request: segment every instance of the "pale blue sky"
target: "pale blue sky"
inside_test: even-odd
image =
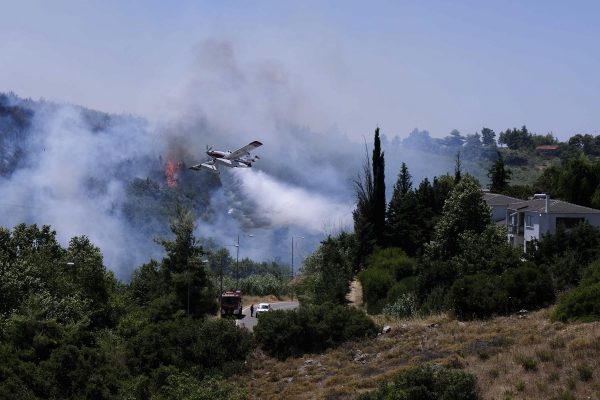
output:
[[[428,129],[435,136],[443,136],[455,127],[466,135],[487,125],[497,131],[524,124],[537,133],[553,132],[561,139],[580,132],[600,134],[599,92],[600,88],[600,2],[530,1],[296,1],[32,1],[3,1],[0,14],[0,91],[13,91],[21,96],[73,103],[111,112],[130,112],[158,120],[177,104],[189,81],[203,70],[196,49],[208,39],[232,42],[241,67],[267,60],[285,71],[292,91],[301,93],[306,105],[294,120],[321,132],[334,127],[354,138],[370,135],[377,124],[389,135],[405,135],[414,128]]]

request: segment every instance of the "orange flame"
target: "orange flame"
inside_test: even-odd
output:
[[[181,161],[175,161],[167,159],[165,166],[165,174],[166,182],[169,187],[176,187],[178,182],[178,173],[182,165]]]

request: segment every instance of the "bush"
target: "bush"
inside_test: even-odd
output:
[[[405,318],[412,317],[417,311],[417,302],[416,297],[414,293],[405,293],[398,297],[395,302],[389,304],[384,307],[383,312],[385,315],[396,318]]]
[[[240,400],[247,399],[248,395],[245,389],[235,384],[231,384],[221,379],[215,378],[207,378],[201,381],[185,373],[180,373],[169,375],[160,389],[157,394],[152,397],[152,399],[159,400],[175,399],[186,400]]]
[[[595,284],[600,282],[600,261],[596,261],[587,267],[583,272],[582,276],[581,285],[587,286]]]
[[[415,280],[413,276],[415,272],[415,264],[414,260],[410,258],[399,248],[389,248],[381,250],[376,250],[367,260],[367,268],[359,273],[358,277],[361,282],[363,289],[363,298],[366,304],[368,314],[374,314],[380,313],[385,305],[393,302],[402,294],[414,290]]]
[[[600,282],[590,285],[582,285],[565,295],[559,302],[552,315],[552,319],[564,322],[575,321],[592,322],[590,321],[600,320]]]
[[[415,261],[407,256],[402,249],[392,247],[384,249],[377,250],[368,257],[366,262],[367,268],[375,268],[390,272],[396,281],[399,281],[406,277],[414,275],[415,271]]]
[[[388,292],[394,284],[393,276],[391,272],[377,268],[367,268],[367,269],[359,273],[358,277],[362,285],[363,293],[363,299],[366,304],[368,314],[376,314],[380,312],[385,304]]]
[[[297,310],[286,311],[276,310],[262,315],[254,331],[256,339],[264,351],[277,358],[284,359],[290,356],[300,355],[309,352],[318,352],[337,345],[349,340],[357,338],[374,336],[379,330],[363,311],[351,307],[326,303],[321,305],[312,305],[304,306]]]
[[[548,273],[537,267],[529,265],[525,265],[520,267],[509,269],[501,276],[501,284],[507,295],[507,311],[515,311],[523,308],[532,309],[546,306],[554,302],[555,298],[552,281]],[[494,310],[499,313],[505,310]]]
[[[502,287],[499,276],[483,274],[476,274],[463,277],[455,281],[450,290],[450,300],[456,315],[460,319],[486,318],[495,313],[502,313],[506,308],[506,300],[508,296]]]
[[[479,399],[476,389],[476,381],[474,376],[468,373],[461,371],[441,368],[434,370],[429,367],[413,367],[397,375],[393,382],[381,385],[377,390],[364,394],[359,397],[360,400],[395,399],[404,400],[434,400],[438,399],[451,400],[475,400]]]
[[[387,303],[389,304],[393,303],[401,296],[410,293],[414,293],[416,289],[416,276],[411,276],[403,279],[395,284],[388,290],[387,297]]]
[[[212,319],[204,321],[183,317],[168,321],[162,321],[144,326],[132,337],[126,341],[127,353],[127,361],[131,369],[136,373],[148,373],[161,366],[173,366],[197,376],[216,373],[227,376],[240,371],[247,355],[251,348],[251,334],[245,330],[237,327],[231,321],[223,319]]]

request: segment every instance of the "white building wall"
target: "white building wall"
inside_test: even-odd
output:
[[[533,229],[525,227],[524,236],[525,241],[529,241],[535,239],[541,239],[544,235],[556,233],[556,222],[557,218],[584,218],[591,226],[600,227],[600,214],[550,214],[531,212],[524,212],[525,217],[531,214],[533,223]]]

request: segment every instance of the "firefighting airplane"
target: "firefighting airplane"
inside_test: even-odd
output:
[[[250,151],[258,147],[262,146],[262,143],[258,141],[254,141],[235,151],[221,151],[213,150],[207,146],[206,154],[211,158],[209,161],[189,167],[190,169],[198,171],[198,170],[205,169],[215,173],[219,173],[218,167],[219,165],[231,168],[248,168],[252,167],[252,163],[259,159],[259,156],[250,157]]]

